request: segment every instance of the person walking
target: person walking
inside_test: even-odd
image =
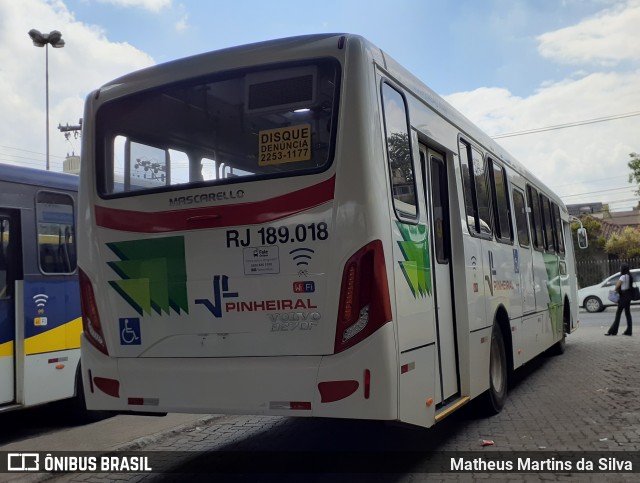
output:
[[[615,287],[615,291],[620,294],[617,309],[613,323],[606,334],[604,335],[609,336],[617,335],[622,312],[624,311],[627,324],[627,328],[623,334],[630,336],[632,335],[632,321],[630,307],[632,299],[632,293],[633,281],[628,264],[623,264],[620,271],[621,275]]]

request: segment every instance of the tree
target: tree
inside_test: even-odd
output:
[[[387,139],[389,158],[394,177],[401,178],[408,183],[413,183],[413,170],[411,160],[411,150],[407,133],[393,132]]]
[[[640,230],[630,227],[625,227],[621,234],[613,234],[606,243],[605,250],[607,253],[615,255],[619,258],[631,258],[640,257]]]
[[[638,186],[640,183],[640,154],[633,152],[629,154],[631,159],[628,163],[628,167],[631,169],[631,173],[629,175],[628,181],[631,183],[635,182]],[[635,193],[640,197],[640,186],[639,186]]]

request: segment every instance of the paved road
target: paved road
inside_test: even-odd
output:
[[[481,479],[508,481],[637,481],[638,474],[608,472],[581,474],[575,472],[575,459],[570,471],[564,466],[573,456],[582,457],[598,466],[599,458],[614,458],[618,461],[634,460],[634,471],[640,471],[640,336],[640,309],[632,310],[638,324],[635,337],[603,337],[615,311],[609,309],[599,314],[580,313],[581,328],[569,337],[565,354],[557,357],[541,356],[516,373],[505,408],[499,415],[489,418],[479,417],[474,403],[428,430],[376,422],[245,416],[224,416],[170,435],[146,445],[145,451],[155,451],[162,461],[156,468],[175,472],[143,474],[72,474],[55,476],[52,481],[60,482],[147,481],[183,481],[188,477],[190,481],[368,481],[379,482],[470,481]],[[425,473],[421,471],[437,456],[429,452],[435,450],[448,452],[444,456],[460,456],[469,462],[475,458],[514,461],[516,456],[528,456],[539,463],[550,454],[561,456],[548,463],[554,472],[520,474],[499,472],[451,473]],[[335,474],[299,474],[310,465],[332,468]],[[339,473],[346,466],[355,473]],[[281,472],[260,474],[259,469]]]

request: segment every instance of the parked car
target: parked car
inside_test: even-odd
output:
[[[579,305],[591,313],[604,311],[606,307],[616,305],[608,300],[608,295],[610,291],[614,289],[616,284],[620,277],[620,272],[608,277],[598,284],[586,287],[578,290],[578,297]],[[630,272],[635,283],[640,282],[640,269],[632,269]],[[640,304],[640,301],[632,301],[632,304]]]

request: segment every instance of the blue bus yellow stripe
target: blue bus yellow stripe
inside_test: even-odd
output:
[[[30,337],[25,340],[25,354],[28,355],[70,349],[76,349],[80,347],[80,335],[82,331],[82,319],[79,317],[71,321],[60,326],[37,335]]]
[[[0,344],[0,357],[11,356],[13,356],[14,352],[14,343],[13,341],[10,341]]]

